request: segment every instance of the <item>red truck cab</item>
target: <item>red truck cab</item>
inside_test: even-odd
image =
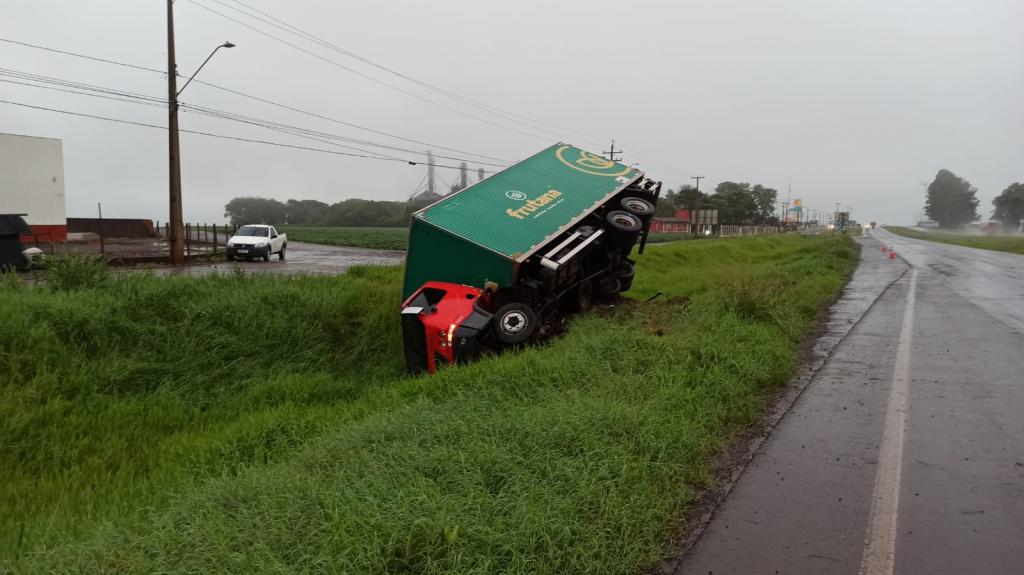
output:
[[[402,327],[406,350],[407,367],[413,372],[420,371],[425,367],[430,374],[436,373],[439,365],[472,359],[480,353],[480,338],[486,335],[492,316],[485,308],[489,298],[488,292],[476,287],[452,283],[431,281],[426,283],[402,304]]]

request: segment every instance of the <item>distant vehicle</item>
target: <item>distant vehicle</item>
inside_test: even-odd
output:
[[[937,222],[930,220],[922,220],[917,222],[917,227],[924,228],[937,228],[940,226]]]
[[[613,298],[632,287],[635,261],[629,257],[639,240],[642,254],[662,184],[646,178],[640,171],[568,145],[558,144],[413,214],[403,288],[402,325],[408,371],[433,373],[442,365],[468,360],[487,350],[498,350],[555,332],[565,313],[586,311],[596,297]]]
[[[870,227],[871,229],[875,229],[876,227],[876,222],[872,221],[871,223],[870,221]]]
[[[287,239],[286,234],[277,232],[273,225],[245,225],[238,229],[235,234],[229,238],[227,245],[227,261],[233,261],[237,258],[242,259],[248,259],[261,258],[268,262],[272,254],[277,253],[280,260],[285,260],[287,245]]]

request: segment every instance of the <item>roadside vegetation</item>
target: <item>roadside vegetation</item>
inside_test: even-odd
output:
[[[1024,254],[1024,236],[1018,235],[1014,236],[1000,235],[973,235],[935,231],[925,231],[915,230],[904,227],[886,226],[885,229],[899,235],[912,238],[939,242],[976,248],[1022,254]]]
[[[409,232],[408,227],[337,227],[289,225],[277,226],[278,230],[287,233],[289,240],[319,244],[393,250],[406,250]]]
[[[97,285],[0,281],[0,470],[0,571],[150,572],[525,573],[625,573],[646,569],[661,557],[696,490],[708,485],[712,456],[761,417],[767,396],[791,377],[799,343],[855,266],[856,246],[845,236],[776,235],[717,242],[678,242],[651,250],[641,259],[631,301],[576,318],[565,335],[547,344],[444,370],[435,377],[404,377],[397,313],[401,268],[361,267],[339,277],[207,277],[97,276]]]

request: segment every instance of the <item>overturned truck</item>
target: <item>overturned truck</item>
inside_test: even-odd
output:
[[[586,311],[595,298],[612,298],[631,288],[635,262],[629,257],[638,242],[642,253],[662,185],[637,170],[565,144],[557,144],[484,180],[416,212],[412,218],[403,286],[402,326],[407,369],[434,373],[440,365],[469,360],[484,351],[513,346],[551,333],[567,313]]]

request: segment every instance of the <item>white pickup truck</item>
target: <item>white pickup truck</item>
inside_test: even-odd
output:
[[[287,245],[286,234],[277,232],[273,226],[267,225],[246,225],[239,228],[234,235],[229,238],[227,245],[227,261],[233,261],[237,258],[253,259],[259,257],[268,262],[272,254],[277,253],[280,260],[285,260]]]

